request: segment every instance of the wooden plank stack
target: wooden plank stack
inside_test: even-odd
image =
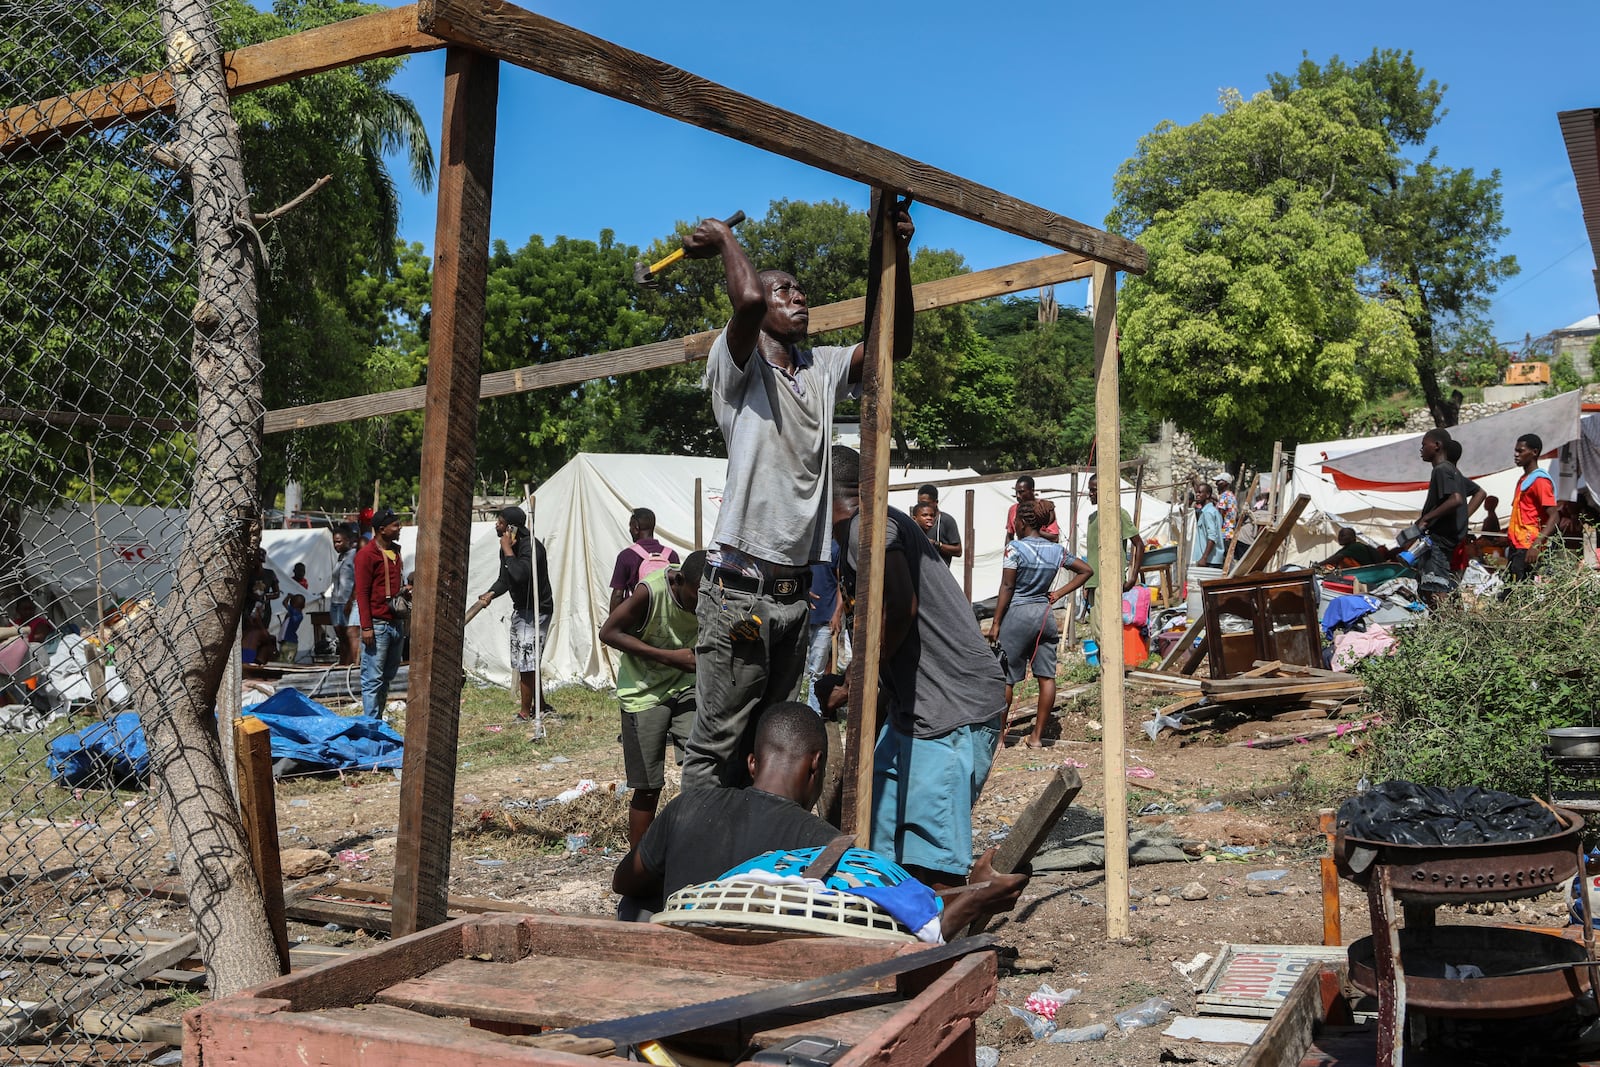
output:
[[[1183,695],[1179,699],[1158,709],[1156,715],[1184,715],[1193,722],[1214,718],[1224,710],[1238,711],[1279,722],[1330,718],[1342,710],[1362,704],[1366,690],[1360,678],[1353,674],[1270,661],[1257,661],[1251,671],[1229,679],[1212,679],[1154,670],[1129,670],[1128,682]]]

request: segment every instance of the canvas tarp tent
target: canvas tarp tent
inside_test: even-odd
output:
[[[535,522],[547,550],[556,603],[550,645],[543,659],[547,680],[603,687],[614,683],[614,662],[595,636],[609,604],[609,582],[616,556],[628,546],[627,519],[633,508],[648,507],[657,514],[656,537],[683,556],[694,548],[694,480],[701,482],[703,538],[709,543],[721,505],[726,463],[725,459],[584,453],[577,456],[538,488]],[[970,481],[939,487],[941,507],[964,522],[966,488],[974,489],[975,564],[972,594],[975,601],[992,597],[998,589],[1006,512],[1015,499],[1011,480],[983,481],[972,471],[940,471],[892,468],[891,485],[918,484],[967,477]],[[478,633],[492,611],[502,620],[510,611],[498,601],[468,628],[468,668],[493,679],[490,649],[479,647]],[[1056,502],[1064,540],[1067,536],[1071,475],[1055,475],[1037,480],[1038,493]],[[1146,493],[1140,515],[1144,532],[1167,541],[1168,504]],[[1080,478],[1078,550],[1082,553],[1091,503],[1084,478]],[[915,488],[891,492],[890,505],[907,511],[915,502]],[[1135,495],[1124,483],[1123,506],[1133,513]],[[505,645],[505,623],[498,623],[499,645]],[[952,566],[959,580],[963,562],[957,559]],[[477,536],[475,531],[473,567],[477,567]]]
[[[1381,546],[1394,546],[1396,535],[1419,517],[1426,494],[1426,479],[1421,489],[1340,488],[1326,466],[1346,456],[1386,447],[1417,456],[1420,434],[1412,433],[1302,444],[1296,448],[1286,499],[1305,494],[1311,499],[1288,543],[1284,558],[1289,565],[1315,563],[1332,554],[1340,526],[1351,526],[1367,539]],[[1463,458],[1467,471],[1489,496],[1499,497],[1502,523],[1507,522],[1518,470],[1508,465],[1485,475],[1464,450]],[[1481,522],[1482,510],[1472,521]]]
[[[1552,398],[1535,401],[1449,429],[1450,436],[1464,447],[1460,468],[1468,477],[1481,481],[1480,475],[1491,475],[1512,466],[1511,458],[1514,444],[1521,435],[1532,433],[1541,437],[1545,456],[1553,456],[1560,447],[1578,438],[1581,407],[1581,393],[1573,391]],[[1415,443],[1423,435],[1412,434],[1330,457],[1322,464],[1340,489],[1371,489],[1385,491],[1425,491],[1432,471],[1428,464],[1421,459]]]

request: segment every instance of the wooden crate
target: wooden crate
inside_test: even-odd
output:
[[[273,1067],[308,1062],[320,1067],[578,1065],[596,1062],[592,1056],[515,1044],[515,1036],[693,1004],[830,974],[926,949],[924,945],[733,931],[685,930],[572,916],[492,914],[468,916],[209,1004],[186,1014],[185,1067]],[[995,1001],[996,965],[992,951],[926,967],[819,1002],[684,1035],[668,1044],[730,1063],[750,1044],[763,1048],[805,1034],[823,1035],[853,1046],[840,1065],[971,1066],[977,1049],[973,1021]]]

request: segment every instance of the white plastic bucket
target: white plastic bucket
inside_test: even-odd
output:
[[[1187,577],[1187,612],[1191,623],[1197,622],[1203,618],[1203,592],[1201,582],[1218,579],[1224,576],[1223,568],[1190,565]]]

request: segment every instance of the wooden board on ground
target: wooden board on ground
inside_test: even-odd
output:
[[[352,1067],[375,1060],[469,1062],[485,1067],[571,1063],[570,1053],[516,1040],[516,1031],[583,1021],[601,1022],[660,1006],[686,1007],[725,993],[743,993],[928,951],[925,945],[710,929],[684,930],[571,916],[494,915],[459,919],[302,975],[291,975],[197,1009],[195,1054],[263,1065],[295,1060],[298,1051],[326,1067]],[[982,951],[954,962],[917,968],[895,981],[850,990],[826,1000],[684,1037],[691,1052],[707,1046],[730,1061],[753,1039],[759,1047],[803,1032],[832,1037],[854,1046],[840,1064],[900,1067],[970,1063],[975,1045],[973,1021],[994,1002],[994,954]]]
[[[172,1045],[162,1042],[127,1043],[123,1042],[77,1042],[65,1044],[23,1044],[10,1046],[7,1050],[9,1062],[48,1065],[85,1065],[146,1063],[171,1051]]]

